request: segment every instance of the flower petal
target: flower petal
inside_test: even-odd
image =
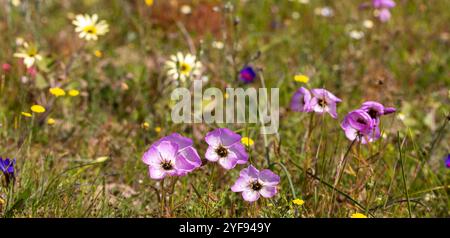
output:
[[[248,179],[243,177],[239,177],[231,188],[232,191],[235,192],[242,192],[247,189],[248,189],[249,180]]]
[[[252,190],[246,190],[242,192],[243,199],[249,202],[253,202],[259,199],[260,195],[260,193],[256,191]]]

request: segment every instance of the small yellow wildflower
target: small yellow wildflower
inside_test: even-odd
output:
[[[247,146],[251,146],[255,143],[254,142],[251,138],[247,137],[242,137],[241,139],[241,143]]]
[[[144,129],[148,129],[150,125],[149,124],[148,122],[145,122],[141,124],[141,127]]]
[[[54,125],[56,122],[56,120],[52,118],[48,118],[47,123],[49,125]]]
[[[55,88],[50,88],[49,91],[51,94],[57,97],[61,96],[65,96],[66,94],[64,90],[58,87],[53,87]]]
[[[162,130],[162,128],[160,127],[155,127],[154,130],[156,133],[160,133]]]
[[[145,0],[145,4],[148,6],[152,6],[154,4],[154,0]]]
[[[305,75],[301,74],[296,75],[294,77],[294,81],[304,83],[308,83],[309,81],[309,77]]]
[[[292,201],[295,205],[300,206],[302,206],[304,204],[304,200],[300,199],[295,199]]]
[[[95,49],[94,54],[97,58],[101,58],[103,55],[102,51],[98,50],[96,50]]]
[[[78,96],[80,92],[78,90],[72,89],[70,90],[69,90],[68,94],[73,97]]]
[[[31,111],[32,111],[36,113],[42,113],[46,111],[46,110],[43,106],[39,105],[35,105],[31,106]]]
[[[361,213],[355,213],[351,215],[351,218],[367,218],[367,216]]]
[[[32,117],[32,114],[27,112],[21,112],[21,115],[25,117]]]

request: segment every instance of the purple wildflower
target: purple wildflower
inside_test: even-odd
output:
[[[378,126],[379,118],[383,115],[385,115],[393,113],[397,110],[396,109],[392,107],[385,107],[380,103],[373,101],[366,101],[368,102],[364,102],[361,106],[360,109],[368,113],[369,115],[376,123]]]
[[[193,143],[191,139],[184,137],[177,133],[172,134],[162,138],[153,144],[152,144],[150,148],[142,157],[143,162],[149,166],[149,174],[152,179],[162,179],[167,176],[183,176],[201,166],[201,160],[195,148],[192,147]]]
[[[0,159],[0,171],[4,174],[7,186],[8,184],[9,186],[10,181],[15,179],[15,171],[14,167],[16,163],[16,159],[12,159],[12,160],[8,158],[4,159],[1,156]]]
[[[311,96],[311,94],[307,88],[301,87],[294,94],[291,100],[290,106],[292,111],[303,112],[311,112],[312,110],[310,106]]]
[[[245,66],[239,73],[239,79],[245,83],[252,83],[254,81],[256,77],[256,73],[254,69],[250,66]]]
[[[447,168],[450,168],[450,154],[448,154],[445,160],[445,164]]]
[[[313,96],[313,97],[310,102],[310,105],[311,109],[317,113],[322,114],[327,111],[332,117],[336,119],[337,118],[336,105],[338,103],[342,101],[342,100],[337,97],[330,92],[325,89],[312,89],[311,92]]]
[[[386,22],[391,18],[391,14],[389,9],[393,8],[396,5],[394,1],[392,0],[372,0],[372,3],[373,7],[379,10],[378,17],[381,22]]]
[[[376,121],[374,121],[368,113],[361,109],[357,109],[347,114],[342,123],[341,122],[341,127],[344,131],[346,136],[349,140],[355,140],[361,142],[362,144],[366,144],[374,141],[380,137],[380,131]]]
[[[280,181],[280,177],[271,171],[267,169],[260,171],[251,165],[249,167],[244,169],[240,171],[240,176],[235,183],[230,189],[234,192],[242,192],[243,199],[249,202],[253,202],[259,199],[260,195],[266,198],[272,198],[277,192],[277,186]]]
[[[376,8],[380,9],[385,8],[389,9],[395,7],[396,4],[395,3],[393,0],[372,0],[372,5],[373,5],[375,9]]]
[[[209,146],[206,152],[205,157],[210,161],[214,162],[218,161],[219,164],[224,168],[228,170],[234,168],[238,164],[243,164],[247,163],[248,159],[248,155],[243,144],[241,142],[241,136],[226,128],[219,128],[210,132],[206,135],[205,139]]]

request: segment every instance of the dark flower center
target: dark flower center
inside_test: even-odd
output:
[[[221,145],[214,151],[220,156],[218,157],[222,157],[221,158],[227,157],[228,153],[228,149],[227,149]]]
[[[327,105],[326,101],[323,99],[318,99],[318,102],[319,106],[324,107]]]
[[[250,188],[255,191],[258,191],[262,189],[262,185],[257,181],[255,181],[250,184]]]
[[[376,110],[372,109],[369,109],[368,113],[371,118],[373,119],[377,118],[378,114]]]
[[[164,170],[171,170],[173,167],[171,162],[169,161],[163,161],[161,165]]]

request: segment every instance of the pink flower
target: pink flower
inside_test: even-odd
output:
[[[253,202],[259,199],[260,195],[266,198],[271,198],[277,194],[277,186],[280,181],[280,177],[271,171],[267,169],[260,171],[251,165],[249,167],[240,171],[240,176],[235,183],[230,189],[234,192],[242,192],[243,199],[249,202]]]
[[[321,114],[325,113],[325,112],[329,113],[332,117],[336,119],[337,117],[337,107],[336,109],[337,103],[341,102],[342,100],[330,92],[325,89],[312,89],[311,92],[313,96],[313,97],[310,102],[310,106],[314,112]]]
[[[241,136],[226,128],[219,128],[210,132],[206,135],[205,139],[209,146],[207,150],[205,155],[206,159],[212,162],[217,162],[224,168],[228,170],[234,168],[238,164],[243,164],[247,163],[248,159],[248,155],[246,151],[245,147],[241,142]]]
[[[391,17],[390,9],[396,6],[395,2],[392,0],[372,0],[372,6],[377,9],[379,10],[378,17],[381,22],[387,22]]]
[[[152,179],[162,179],[167,176],[183,176],[188,174],[188,173],[201,166],[201,160],[196,150],[192,147],[193,143],[191,139],[182,136],[176,133],[170,135],[162,138],[153,144],[152,144],[150,148],[142,157],[143,162],[149,166],[149,174]]]
[[[348,113],[341,124],[341,128],[343,129],[347,138],[352,141],[355,140],[361,142],[362,144],[366,144],[372,142],[376,140],[380,137],[380,130],[378,126],[377,121],[373,120],[369,114],[363,110],[358,109]]]
[[[2,64],[2,70],[6,73],[10,72],[11,68],[11,65],[7,63],[3,63],[5,64]]]
[[[37,69],[33,66],[29,68],[27,68],[27,73],[33,78],[35,77],[37,73]]]
[[[311,97],[312,99],[311,94],[307,88],[301,87],[296,91],[292,97],[290,105],[292,111],[303,112],[311,112],[312,110],[310,105]]]

